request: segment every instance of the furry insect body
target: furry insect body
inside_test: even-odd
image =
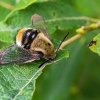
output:
[[[23,28],[19,30],[16,36],[16,44],[10,46],[6,48],[0,52],[0,65],[4,64],[17,63],[24,63],[31,62],[35,60],[41,60],[39,59],[43,58],[47,60],[38,67],[40,67],[46,63],[50,61],[56,57],[56,53],[59,49],[59,48],[69,33],[65,34],[67,35],[65,36],[57,49],[56,51],[54,47],[54,46],[50,39],[50,36],[48,34],[47,28],[45,24],[45,22],[42,17],[36,14],[34,14],[31,19],[32,27],[33,25],[35,29],[31,28]]]
[[[19,46],[29,50],[29,51],[34,52],[34,51],[40,53],[44,54],[43,55],[43,58],[47,59],[51,58],[52,60],[55,56],[54,45],[53,44],[48,37],[44,36],[46,35],[44,34],[38,30],[34,30],[30,28],[24,28],[20,30],[19,30],[18,34],[16,36],[16,44]]]

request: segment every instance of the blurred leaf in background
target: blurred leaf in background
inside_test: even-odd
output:
[[[88,46],[90,49],[92,51],[96,53],[100,56],[100,32],[98,35],[94,37],[92,41],[90,42]]]
[[[91,31],[86,34],[79,39],[69,44],[65,47],[64,48],[68,50],[70,54],[69,58],[67,60],[64,56],[68,56],[68,52],[66,53],[67,52],[58,53],[57,59],[55,59],[55,61],[58,59],[62,58],[60,61],[46,66],[41,75],[41,72],[37,72],[38,70],[38,65],[43,61],[39,61],[33,62],[29,64],[20,65],[20,67],[17,65],[0,66],[0,99],[3,100],[10,100],[16,98],[18,100],[30,100],[32,97],[32,100],[100,100],[100,87],[100,74],[99,76],[100,69],[100,65],[99,61],[100,57],[89,50],[87,46],[88,44],[96,34],[100,33],[100,29],[96,29],[98,30]],[[49,1],[43,0],[14,0],[16,1],[10,0],[4,0],[6,1],[0,0],[0,16],[0,22],[0,48],[3,48],[2,49],[8,45],[14,43],[13,37],[14,38],[18,30],[24,27],[31,27],[31,23],[30,19],[32,15],[36,13],[40,15],[45,19],[47,26],[49,32],[51,37],[55,44],[55,40],[59,43],[67,32],[70,31],[70,35],[67,37],[69,38],[75,35],[75,31],[80,27],[91,23],[91,21],[83,18],[84,16],[96,18],[100,18],[100,10],[99,12],[100,6],[100,1],[98,0],[81,0],[83,1],[77,0],[47,0]],[[54,46],[57,47],[57,45]]]

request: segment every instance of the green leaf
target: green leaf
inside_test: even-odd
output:
[[[29,64],[19,65],[19,66],[14,64],[13,66],[13,64],[11,65],[0,66],[0,81],[1,79],[2,83],[0,83],[0,99],[3,100],[16,100],[14,99],[19,100],[23,99],[26,100],[30,100],[32,97],[33,93],[35,89],[35,82],[37,78],[41,73],[41,69],[38,68],[39,64],[43,63],[43,61],[36,61],[34,62]],[[54,62],[56,62],[61,59],[65,57],[68,57],[68,51],[64,50],[60,50],[57,54],[57,56],[55,60],[54,58]],[[51,64],[50,62],[49,64]]]
[[[11,28],[9,27],[10,28],[5,28],[8,26],[2,22],[0,22],[0,41],[8,43],[13,43],[13,40],[10,38],[14,38],[12,36],[13,32]]]
[[[16,3],[16,1],[12,0],[0,0],[0,15],[3,15],[1,16],[0,16],[0,20],[4,20],[9,13],[13,10]],[[3,12],[3,13],[2,14],[2,12]]]
[[[18,30],[22,28],[23,27],[31,27],[31,22],[30,20],[32,15],[36,13],[42,16],[45,20],[50,34],[57,30],[57,29],[64,30],[68,30],[74,28],[76,28],[84,24],[85,21],[84,20],[80,20],[78,17],[82,16],[80,12],[77,11],[77,10],[70,6],[55,2],[56,3],[52,2],[44,2],[42,3],[35,3],[31,5],[26,8],[21,10],[15,11],[9,15],[6,19],[6,20],[5,24],[6,23],[8,27],[6,27],[6,31],[7,29],[9,34],[10,32],[11,36],[13,36],[10,38],[8,39],[12,40],[12,37],[14,37],[16,35],[17,31]],[[5,39],[3,39],[4,42],[8,41]],[[10,31],[9,32],[9,27],[12,30]],[[45,13],[41,12],[45,10]],[[64,7],[60,9],[59,8],[59,7]],[[1,34],[4,35],[6,34]],[[66,12],[67,10],[67,14]],[[46,9],[47,8],[49,9]]]
[[[1,12],[5,11],[4,12],[2,15],[1,17],[0,15],[0,21],[4,20],[4,18],[8,15],[6,14],[10,13],[10,10],[7,9],[3,7],[0,7],[0,12]],[[2,13],[0,13],[0,14],[1,14]]]
[[[26,26],[31,24],[30,21],[31,16],[36,13],[42,16],[46,21],[48,26],[52,28],[54,30],[56,30],[56,28],[60,29],[64,29],[65,30],[70,28],[70,29],[74,27],[78,27],[84,23],[84,21],[79,19],[79,18],[76,17],[82,16],[80,12],[79,12],[75,9],[72,7],[68,5],[65,5],[60,3],[54,2],[56,3],[50,2],[45,2],[43,3],[35,3],[26,8],[26,9],[19,11],[14,12],[7,20],[7,24],[10,24],[14,26],[12,27],[16,27],[16,24],[18,24],[18,26]],[[63,8],[61,9],[58,8],[61,7],[63,6]],[[45,13],[42,13],[42,11],[43,11],[45,10]],[[44,8],[48,7],[48,9],[46,9]],[[27,18],[24,17],[27,16]],[[66,12],[67,10],[67,14]],[[62,11],[62,15],[61,13]],[[50,31],[52,31],[51,29]],[[24,19],[26,20],[23,20]]]
[[[16,10],[20,9],[18,10],[23,9],[24,9],[36,1],[37,0],[19,0],[19,1],[16,6],[15,9]]]
[[[0,29],[0,35],[1,33],[0,40],[0,41],[10,43],[12,43],[13,39],[15,36],[18,30],[24,27],[31,27],[31,22],[30,20],[32,15],[36,13],[42,16],[46,21],[47,26],[50,34],[54,33],[57,29],[64,30],[68,30],[79,27],[85,23],[85,21],[78,18],[82,16],[83,15],[71,6],[60,3],[54,2],[41,2],[32,4],[31,1],[29,0],[30,2],[24,6],[24,5],[20,3],[17,7],[16,5],[16,10],[15,10],[6,17],[5,22],[1,24],[1,26],[2,32]],[[1,88],[0,95],[0,99],[6,100],[7,99],[9,100],[14,99],[18,99],[18,100],[22,99],[28,100],[32,98],[32,95],[35,89],[35,83],[36,79],[41,73],[41,72],[38,68],[38,66],[43,62],[41,59],[40,61],[36,61],[32,63],[28,64],[20,65],[21,66],[15,65],[9,65],[0,67],[0,79],[2,82],[0,85],[0,90]],[[55,62],[67,56],[68,58],[68,52],[66,51],[59,51],[57,54],[57,56],[54,61]],[[58,34],[61,35],[62,35],[62,33]],[[60,87],[59,91],[61,89]],[[22,2],[21,0],[20,2]],[[53,63],[52,61],[51,63]],[[60,68],[60,65],[59,66]]]
[[[89,46],[90,50],[94,52],[99,54],[100,56],[100,32],[98,35],[93,38],[93,39],[89,44]]]
[[[0,95],[0,99],[3,100],[21,99],[29,100],[30,97],[31,99],[32,93],[33,93],[35,88],[34,83],[35,85],[35,79],[39,76],[40,72],[39,73],[38,68],[35,67],[35,65],[34,63],[32,67],[31,64],[28,64],[27,68],[25,65],[21,66],[13,65],[2,66],[2,68],[0,65],[0,80],[2,80],[2,83],[0,85],[0,90],[1,88]]]
[[[100,1],[98,0],[93,0],[91,3],[91,0],[86,1],[88,0],[81,0],[83,1],[77,0],[76,1],[76,2],[73,1],[74,5],[75,4],[76,8],[78,8],[80,12],[81,11],[85,16],[96,17],[94,18],[99,18],[98,14],[100,13],[100,9],[99,11],[100,7]],[[93,8],[94,8],[94,9],[93,10]]]
[[[37,88],[34,95],[32,100],[69,100],[71,99],[67,99],[69,95],[71,86],[72,86],[73,82],[76,77],[76,75],[81,67],[82,59],[84,56],[85,50],[84,45],[83,45],[85,41],[82,39],[79,40],[81,41],[77,41],[73,43],[71,44],[73,45],[68,45],[67,47],[70,52],[71,53],[69,58],[67,59],[65,58],[61,60],[55,64],[53,64],[50,66],[46,67],[43,71],[44,73],[38,78],[36,86]],[[81,55],[83,56],[80,56]],[[84,61],[83,62],[84,64]]]

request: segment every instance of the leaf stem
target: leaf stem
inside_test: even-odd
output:
[[[78,34],[74,36],[66,41],[64,41],[60,47],[60,49],[61,49],[67,45],[68,44],[74,41],[82,36],[82,34]]]
[[[100,22],[99,20],[96,24],[92,24],[88,26],[83,26],[75,31],[79,34],[77,34],[71,38],[63,42],[61,46],[60,45],[60,49],[61,49],[70,43],[76,40],[88,32],[92,30],[94,30],[100,28]]]
[[[99,22],[100,20],[100,19],[97,19],[84,16],[83,19],[87,20],[88,21],[95,22]]]
[[[7,9],[12,10],[15,8],[11,5],[4,2],[0,1],[0,6],[1,6]]]

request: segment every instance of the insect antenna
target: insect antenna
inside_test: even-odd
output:
[[[45,61],[40,65],[39,66],[38,68],[42,67],[44,65],[49,62],[50,62],[50,59],[48,59]]]
[[[57,53],[60,47],[66,38],[69,34],[69,31],[64,37],[58,47],[56,51],[56,53]]]
[[[69,31],[64,37],[58,47],[56,51],[56,53],[57,53],[59,49],[63,42],[69,34]],[[39,66],[38,68],[42,67],[43,65],[53,60],[50,58],[45,61],[40,65]]]

